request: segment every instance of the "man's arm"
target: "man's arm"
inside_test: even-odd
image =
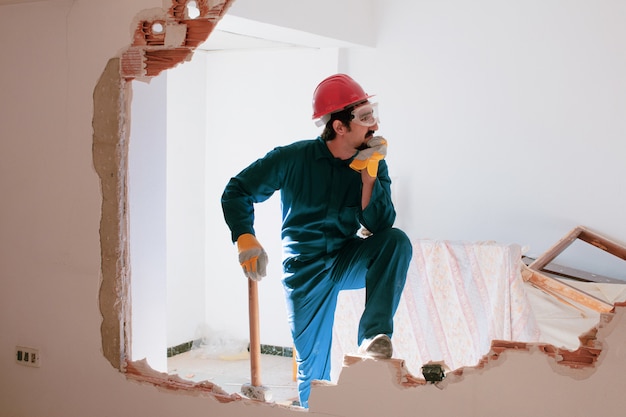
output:
[[[262,158],[254,162],[230,180],[225,188],[221,198],[221,203],[225,220],[231,231],[231,238],[234,243],[240,235],[248,233],[254,235],[254,204],[267,200],[279,187],[274,167],[274,162],[279,152],[275,149]]]
[[[221,198],[222,207],[225,220],[231,231],[231,240],[237,244],[239,261],[245,275],[249,279],[257,281],[266,275],[266,268],[268,261],[267,253],[255,237],[254,226],[254,204],[264,201],[272,195],[277,188],[275,184],[276,178],[271,174],[274,164],[269,162],[278,152],[274,150],[252,164],[231,179],[226,186]]]
[[[395,209],[391,197],[391,181],[388,175],[387,163],[383,160],[379,162],[379,167],[377,177],[368,179],[364,177],[362,172],[362,209],[360,219],[361,224],[372,233],[392,227],[395,221],[396,215]]]
[[[362,192],[361,207],[364,211],[369,204],[372,194],[374,185],[376,178],[370,176],[365,169],[361,171],[362,187]]]

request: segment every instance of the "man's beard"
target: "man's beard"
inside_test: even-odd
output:
[[[376,131],[368,131],[368,132],[365,137],[365,141],[358,147],[357,146],[357,150],[363,150],[368,148],[368,146],[367,144],[369,141],[373,136],[375,132]]]

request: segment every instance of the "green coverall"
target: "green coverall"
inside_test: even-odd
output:
[[[386,162],[381,160],[370,203],[361,210],[361,174],[348,167],[353,158],[342,160],[334,158],[322,138],[317,139],[299,141],[287,146],[277,147],[250,165],[230,180],[222,196],[222,203],[225,219],[231,231],[233,243],[244,233],[254,234],[254,204],[265,201],[277,190],[281,190],[283,259],[283,284],[286,294],[288,318],[296,350],[298,367],[298,387],[301,406],[308,407],[311,380],[330,380],[332,332],[337,297],[340,290],[366,288],[366,306],[359,325],[358,343],[380,334],[393,335],[393,319],[405,282],[412,251],[410,240],[401,230],[392,227],[396,216],[391,198],[390,181]],[[365,240],[356,234],[362,225],[373,234]]]

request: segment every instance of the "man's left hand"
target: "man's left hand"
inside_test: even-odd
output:
[[[377,175],[379,161],[385,158],[387,151],[387,142],[382,136],[375,136],[367,142],[367,148],[358,152],[353,161],[351,162],[350,167],[356,171],[360,172],[364,169],[366,169],[369,176],[375,178]]]

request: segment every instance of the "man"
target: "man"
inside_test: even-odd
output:
[[[221,198],[225,218],[238,248],[240,265],[248,279],[259,280],[266,274],[267,256],[254,234],[254,204],[265,201],[277,190],[281,191],[282,215],[283,269],[282,281],[286,295],[288,317],[296,351],[300,405],[308,408],[311,380],[330,380],[332,333],[335,309],[339,290],[366,288],[366,300],[358,331],[359,353],[376,358],[390,358],[392,354],[393,319],[405,282],[412,251],[410,241],[404,232],[392,227],[396,214],[391,198],[390,181],[386,161],[387,141],[381,137],[373,137],[378,125],[376,105],[369,102],[370,97],[349,75],[337,74],[324,79],[314,91],[313,116],[319,126],[325,125],[322,135],[316,139],[299,141],[287,146],[277,147],[239,173],[229,181]],[[366,238],[359,237],[357,233],[362,225],[368,232]]]

